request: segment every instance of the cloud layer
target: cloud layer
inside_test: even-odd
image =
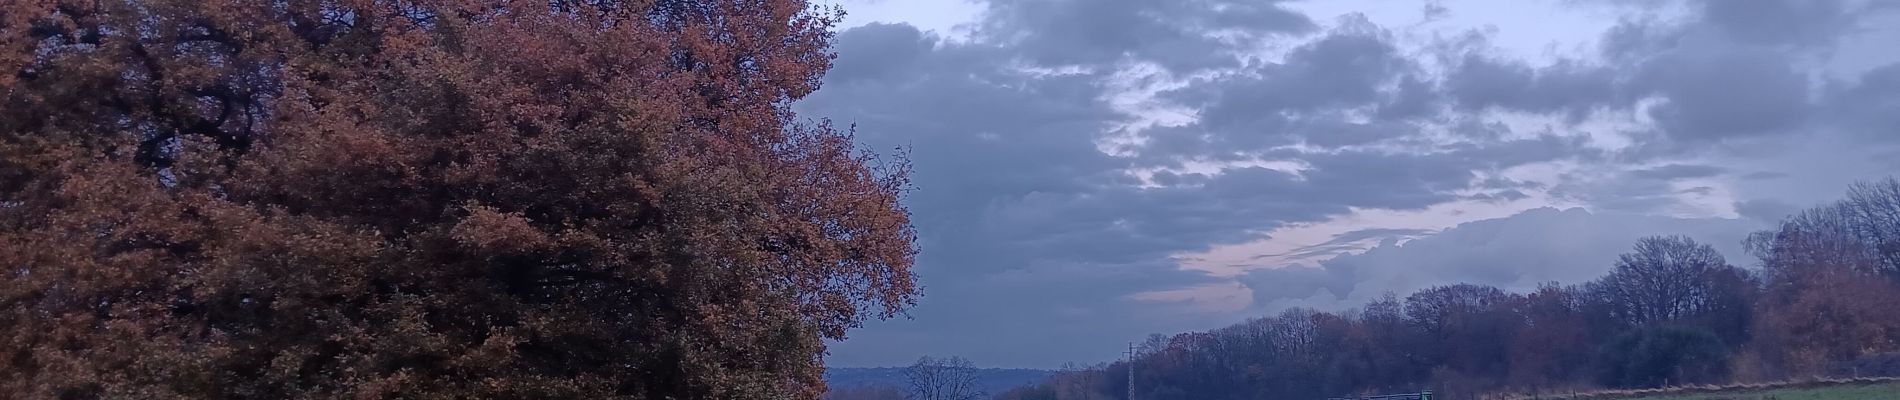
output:
[[[1854,49],[1900,33],[1880,26],[1900,10],[1876,1],[1745,0],[1554,0],[1541,6],[1615,19],[1607,30],[1569,32],[1568,51],[1511,48],[1493,28],[1448,25],[1473,5],[1449,1],[1340,15],[1310,15],[1300,3],[1211,0],[988,0],[981,15],[955,35],[882,22],[853,27],[837,36],[838,59],[822,90],[797,106],[806,116],[856,124],[860,140],[873,149],[908,148],[919,188],[909,199],[921,237],[919,268],[927,296],[908,320],[874,323],[833,347],[831,363],[850,366],[900,365],[923,354],[963,355],[986,365],[1036,367],[1111,359],[1121,343],[1152,333],[1209,328],[1288,306],[1347,307],[1387,291],[1405,292],[1438,283],[1471,282],[1513,287],[1592,278],[1639,235],[1683,233],[1723,245],[1791,210],[1830,197],[1848,182],[1900,168],[1900,59]],[[1368,15],[1413,15],[1413,19],[1375,20]]]

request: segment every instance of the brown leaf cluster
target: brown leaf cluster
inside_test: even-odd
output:
[[[796,118],[788,104],[813,91],[830,62],[831,27],[838,16],[800,0],[0,0],[0,392],[14,398],[587,398],[756,399],[815,398],[821,390],[823,344],[867,319],[892,317],[914,301],[914,235],[899,197],[908,186],[906,165],[856,152],[849,131]]]

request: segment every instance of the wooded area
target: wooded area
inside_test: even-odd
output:
[[[1509,293],[1497,288],[1464,284],[1431,288],[1402,298],[1392,295],[1343,314],[1297,309],[1216,330],[1150,338],[1139,346],[1133,363],[1135,396],[1140,399],[1318,399],[1335,396],[1432,390],[1443,398],[1474,398],[1480,395],[1565,393],[1588,390],[1835,377],[1900,375],[1900,282],[1900,182],[1891,178],[1852,186],[1844,200],[1789,216],[1778,228],[1752,234],[1744,245],[1759,269],[1735,267],[1708,245],[1679,236],[1647,237],[1617,259],[1609,275],[1581,285],[1544,285],[1530,293]],[[1016,388],[997,397],[1003,399],[1126,399],[1129,362],[1063,371],[1046,383]]]
[[[19,399],[439,398],[444,399],[800,399],[821,394],[825,342],[868,319],[891,317],[914,302],[914,235],[900,197],[909,185],[904,160],[881,160],[855,150],[850,131],[798,118],[788,105],[815,90],[830,64],[833,26],[841,14],[801,0],[494,0],[0,0],[0,397]]]

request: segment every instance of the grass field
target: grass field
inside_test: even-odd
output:
[[[1817,387],[1772,389],[1768,390],[1666,395],[1626,398],[1632,400],[1900,400],[1900,382],[1865,384],[1845,384]]]

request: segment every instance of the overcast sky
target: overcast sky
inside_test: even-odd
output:
[[[835,44],[838,58],[822,89],[796,106],[806,116],[857,125],[859,140],[873,150],[908,149],[917,188],[909,197],[922,248],[917,267],[926,295],[907,319],[870,323],[830,349],[833,366],[902,366],[923,355],[960,355],[986,366],[1045,368],[1113,360],[1126,344],[1149,334],[1211,329],[1296,306],[1338,311],[1389,292],[1404,294],[1433,285],[1467,281],[1522,291],[1549,280],[1573,284],[1599,276],[1640,235],[1683,234],[1717,245],[1736,265],[1753,266],[1739,250],[1739,239],[1791,211],[1838,197],[1849,183],[1900,172],[1900,4],[1883,0],[834,0],[850,13]]]

